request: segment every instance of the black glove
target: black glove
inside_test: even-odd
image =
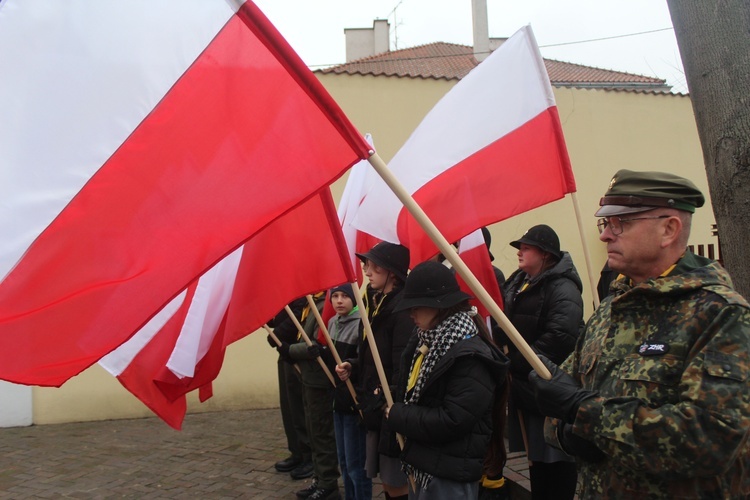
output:
[[[289,344],[285,342],[282,342],[281,345],[277,346],[278,351],[281,359],[286,362],[293,364],[294,360],[291,357],[289,352],[290,348]]]
[[[374,412],[381,411],[386,404],[386,400],[382,390],[376,394],[372,393],[361,398],[359,404],[356,405],[358,409],[364,412]]]
[[[586,399],[597,396],[597,392],[582,389],[575,380],[544,356],[538,356],[550,372],[552,376],[550,380],[544,380],[534,371],[530,372],[528,379],[533,389],[536,402],[540,412],[544,415],[560,419],[567,423],[572,424],[575,419],[580,403]]]
[[[572,425],[559,421],[557,429],[557,437],[564,452],[570,455],[576,456],[587,462],[594,463],[602,462],[607,456],[592,442],[576,435],[572,432]]]
[[[321,349],[315,342],[307,347],[307,354],[310,359],[314,359],[320,356],[321,352]]]
[[[267,335],[267,341],[269,345],[273,348],[277,348],[277,344],[276,343],[271,336],[272,335]]]

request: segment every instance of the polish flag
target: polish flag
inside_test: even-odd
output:
[[[330,191],[326,188],[320,193],[268,225],[242,247],[226,257],[192,284],[161,311],[142,329],[117,349],[100,360],[100,364],[117,378],[125,387],[172,427],[180,429],[186,410],[185,394],[200,389],[200,402],[211,396],[211,383],[219,373],[226,348],[233,342],[258,329],[292,300],[354,279],[348,260]]]
[[[222,0],[164,0],[35,2],[6,0],[0,6],[0,252],[0,379],[23,384],[58,386],[127,340],[200,276],[260,230],[332,182],[357,161],[368,156],[369,147],[313,75],[253,3]]]
[[[388,165],[391,170],[449,242],[455,241],[479,228],[559,199],[576,188],[549,79],[530,26],[526,26],[516,33],[449,91],[428,114]],[[437,248],[382,180],[373,177],[373,186],[366,195],[354,220],[354,225],[360,230],[387,241],[403,244],[409,248],[412,266],[438,253]]]
[[[490,258],[489,251],[485,243],[481,230],[476,230],[460,240],[458,253],[460,257],[491,297],[496,304],[503,308],[503,300]],[[491,315],[481,302],[476,299],[471,299],[470,303],[477,308],[479,315],[487,321]],[[473,296],[474,294],[458,273],[456,277],[462,291]]]

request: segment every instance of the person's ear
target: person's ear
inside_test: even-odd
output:
[[[676,242],[681,237],[683,226],[682,220],[677,216],[672,216],[666,219],[665,219],[662,225],[662,248],[667,248]]]

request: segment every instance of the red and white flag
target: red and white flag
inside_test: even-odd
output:
[[[352,224],[355,216],[368,188],[367,181],[369,172],[372,168],[367,160],[362,160],[351,168],[338,208],[338,215],[352,265],[357,277],[358,283],[362,284],[362,273],[359,260],[355,254],[366,252],[381,240],[359,230]],[[369,144],[373,145],[371,134],[366,134],[365,137]]]
[[[210,383],[218,375],[227,346],[259,328],[292,300],[354,279],[346,254],[346,250],[329,189],[326,189],[268,225],[243,246],[228,256],[192,284],[153,318],[150,323],[125,343],[100,361],[101,365],[120,380],[124,386],[172,427],[179,429],[186,411],[185,394],[196,389],[201,389],[200,401],[210,398]]]
[[[446,94],[428,114],[388,165],[391,170],[439,229],[448,241],[456,241],[474,230],[561,198],[576,188],[548,75],[530,27],[526,26],[512,36]],[[358,229],[384,240],[405,245],[410,251],[412,266],[438,253],[437,248],[382,180],[373,178],[373,186],[366,195],[353,222]]]
[[[501,293],[490,257],[489,251],[485,243],[484,238],[480,229],[473,232],[461,239],[459,243],[459,255],[461,259],[471,271],[496,304],[503,308],[503,301]],[[490,316],[489,312],[479,300],[471,298],[470,303],[477,308],[479,315],[487,321]],[[462,291],[473,296],[474,294],[458,273],[456,277]]]
[[[260,230],[334,180],[359,159],[367,158],[369,147],[320,84],[252,2],[235,3],[224,0],[165,0],[36,2],[5,0],[0,7],[0,252],[0,379],[25,384],[58,386],[127,340],[193,281]]]

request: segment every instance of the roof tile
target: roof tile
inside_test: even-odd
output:
[[[410,48],[382,53],[317,71],[326,74],[352,74],[433,79],[460,80],[479,63],[474,57],[472,47],[442,42],[435,42]],[[648,88],[655,90],[668,91],[670,86],[662,79],[547,59],[543,59],[552,84],[558,86],[621,88]]]

